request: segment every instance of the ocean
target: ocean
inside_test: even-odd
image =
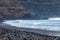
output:
[[[3,23],[13,26],[17,27],[26,28],[31,28],[36,29],[49,30],[56,31],[60,31],[60,20],[5,20]]]

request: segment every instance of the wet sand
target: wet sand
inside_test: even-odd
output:
[[[33,32],[30,32],[24,31],[19,28],[15,27],[5,24],[0,23],[0,40],[55,40],[56,39],[57,40],[58,37],[49,36],[45,35],[37,34]]]

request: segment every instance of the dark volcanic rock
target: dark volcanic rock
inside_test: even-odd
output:
[[[1,18],[5,20],[5,19],[9,19],[10,20],[10,19],[43,19],[43,18],[49,18],[49,17],[60,17],[60,0],[0,0],[0,18]],[[27,15],[25,15],[26,13]],[[22,5],[22,6],[21,6]],[[2,14],[2,15],[1,15]],[[25,16],[24,15],[25,15]],[[26,17],[26,18],[25,18]]]
[[[31,11],[30,13],[34,13],[38,15],[35,16],[38,18],[43,18],[56,17],[60,17],[60,0],[20,0],[20,2],[17,2],[21,4]]]
[[[3,20],[10,19],[17,19],[18,18],[19,19],[25,15],[26,13],[27,15],[27,9],[25,9],[22,5],[18,4],[17,4],[15,0],[11,1],[13,0],[0,0],[0,19],[5,19]]]

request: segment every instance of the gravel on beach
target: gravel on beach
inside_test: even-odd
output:
[[[57,40],[58,37],[48,36],[46,35],[37,34],[32,32],[26,32],[26,31],[19,30],[15,28],[14,30],[14,27],[11,27],[10,25],[6,25],[6,24],[0,24],[0,40]],[[8,26],[11,28],[8,28]],[[12,29],[13,28],[13,29]]]

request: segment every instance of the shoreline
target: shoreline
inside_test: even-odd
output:
[[[60,32],[58,31],[51,31],[39,29],[28,28],[24,28],[12,26],[7,24],[2,24],[1,22],[0,27],[1,28],[5,28],[9,29],[14,30],[14,29],[23,31],[35,33],[40,35],[41,33],[41,35],[52,36],[60,37]]]

